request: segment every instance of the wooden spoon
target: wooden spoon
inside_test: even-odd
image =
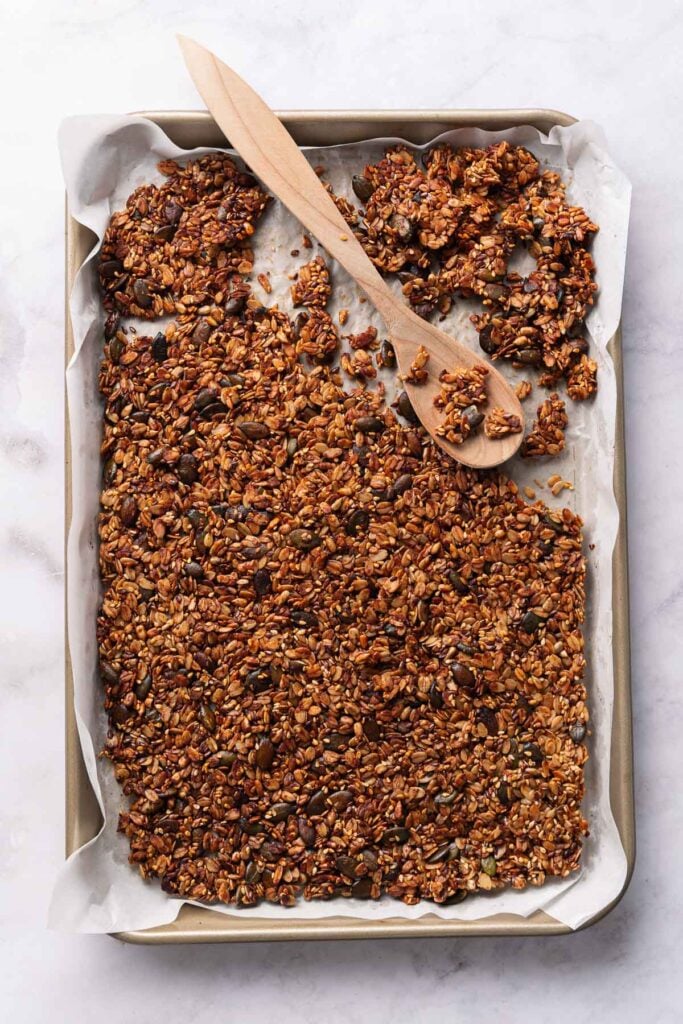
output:
[[[496,439],[487,438],[482,426],[461,445],[453,445],[434,433],[442,415],[433,403],[440,389],[438,378],[441,371],[482,364],[482,358],[464,345],[416,315],[386,284],[364,251],[305,157],[280,121],[255,92],[233,71],[202,46],[183,36],[178,36],[187,67],[202,98],[231,145],[243,158],[252,170],[344,268],[366,293],[383,319],[396,354],[399,369],[405,376],[421,344],[429,351],[428,381],[421,385],[404,384],[417,417],[438,445],[458,461],[472,467],[483,468],[495,466],[510,458],[518,450],[523,434],[519,433]],[[488,385],[489,401],[482,411],[498,406],[524,420],[520,403],[511,388],[497,370],[489,365]]]

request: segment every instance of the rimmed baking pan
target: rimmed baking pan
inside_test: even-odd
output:
[[[212,910],[185,905],[174,922],[151,929],[119,933],[115,936],[129,942],[156,944],[162,943],[484,935],[544,935],[568,933],[571,929],[541,910],[528,917],[499,913],[476,921],[445,920],[431,914],[415,919],[389,918],[373,921],[347,917],[319,919],[261,919],[220,914]],[[618,330],[609,345],[615,368],[617,391],[614,490],[621,520],[613,555],[613,638],[614,694],[610,774],[610,796],[613,813],[626,855],[627,877],[619,896],[584,923],[586,928],[607,914],[626,891],[635,860],[635,832],[633,792],[625,462],[623,419],[623,383],[621,338]],[[353,142],[376,137],[398,136],[418,145],[447,130],[464,127],[500,130],[528,124],[547,134],[553,126],[573,124],[574,118],[551,109],[520,110],[400,111],[293,111],[278,115],[300,145],[319,146]],[[101,824],[99,808],[89,783],[80,748],[74,710],[73,683],[67,645],[66,676],[66,856],[94,837]],[[142,112],[144,116],[160,126],[173,142],[184,148],[226,146],[226,138],[207,112]],[[66,290],[68,298],[77,272],[93,244],[93,235],[66,211]],[[66,532],[71,520],[71,455],[67,420],[66,439]],[[67,304],[66,327],[66,362],[74,350]]]

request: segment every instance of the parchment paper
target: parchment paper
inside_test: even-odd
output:
[[[589,574],[586,638],[591,729],[585,810],[590,826],[580,871],[563,881],[550,880],[540,888],[470,896],[463,904],[445,908],[425,901],[411,907],[385,896],[378,902],[338,899],[329,902],[301,901],[291,910],[265,903],[253,908],[215,907],[219,912],[261,918],[318,918],[343,915],[369,919],[414,918],[427,914],[469,921],[502,912],[526,916],[541,908],[574,929],[618,895],[626,876],[626,861],[609,802],[610,741],[613,697],[612,632],[612,554],[619,516],[612,488],[616,392],[613,364],[606,347],[619,324],[630,197],[630,184],[608,156],[600,129],[585,121],[544,135],[530,126],[498,133],[464,128],[439,137],[456,145],[485,146],[502,139],[529,147],[547,167],[562,171],[572,201],[584,206],[601,227],[593,246],[600,292],[588,321],[593,355],[599,363],[599,392],[594,402],[568,403],[567,452],[550,462],[514,460],[507,469],[521,487],[529,483],[550,506],[569,504],[584,518]],[[96,386],[102,352],[103,313],[96,280],[94,249],[77,276],[70,303],[76,350],[66,373],[72,448],[73,513],[67,548],[68,578],[67,612],[77,720],[85,763],[106,823],[98,835],[69,858],[57,879],[49,915],[51,927],[87,932],[106,932],[147,928],[174,920],[183,902],[164,894],[157,881],[146,883],[128,862],[128,842],[116,832],[118,812],[124,799],[108,762],[99,758],[107,728],[96,664],[95,622],[100,594],[96,527],[101,476],[100,455],[102,403]],[[156,168],[158,159],[191,155],[173,145],[160,129],[142,117],[100,116],[71,118],[62,125],[59,142],[71,213],[101,239],[111,213],[123,206],[129,193],[141,183],[163,180]],[[267,302],[291,311],[288,273],[315,253],[302,248],[300,224],[278,203],[273,203],[256,229],[253,284],[258,295],[257,273],[269,270],[273,291]],[[322,164],[335,190],[357,203],[348,183],[368,161],[379,159],[389,139],[307,151],[313,165]],[[343,271],[334,264],[333,316],[342,306],[351,309],[346,333],[382,324]],[[467,319],[477,304],[458,300],[442,327],[478,349],[476,332]],[[556,499],[532,482],[557,473],[576,484]],[[529,420],[547,393],[537,387],[524,406]],[[500,368],[513,380],[522,376],[504,365]],[[294,248],[302,250],[299,258],[289,256]]]

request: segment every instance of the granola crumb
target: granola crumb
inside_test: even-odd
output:
[[[407,373],[404,378],[404,382],[419,385],[423,384],[427,381],[429,374],[426,368],[430,358],[429,352],[424,346],[420,345]]]
[[[535,500],[537,496],[535,491],[529,486],[525,486],[523,489],[525,496],[531,500]]]
[[[314,307],[324,308],[329,300],[331,293],[331,286],[329,270],[326,263],[319,255],[299,268],[297,281],[291,288],[292,301],[295,306]]]
[[[521,433],[523,428],[521,420],[517,415],[509,413],[499,407],[494,407],[487,415],[484,422],[485,435],[491,439],[499,439],[517,433]]]
[[[597,390],[597,363],[586,355],[582,356],[570,369],[567,376],[567,392],[574,401],[583,401],[595,394]]]
[[[538,407],[536,419],[530,431],[522,443],[521,453],[523,457],[538,457],[558,455],[565,447],[564,431],[568,422],[565,410],[565,403],[559,397],[558,393],[554,393]]]
[[[311,249],[313,244],[311,238],[307,234],[303,234],[302,239],[302,243],[303,247],[307,249]]]
[[[515,394],[519,401],[524,401],[533,392],[532,384],[527,380],[523,380],[519,382],[515,388]]]
[[[347,323],[349,316],[349,312],[347,308],[343,308],[339,310],[338,317],[339,325],[343,326]]]

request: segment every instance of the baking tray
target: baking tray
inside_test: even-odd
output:
[[[165,944],[169,943],[491,935],[548,935],[569,933],[572,929],[540,910],[529,917],[498,913],[477,921],[451,921],[429,914],[417,919],[388,918],[372,921],[348,917],[328,918],[316,921],[299,919],[273,920],[231,916],[192,906],[183,906],[175,922],[150,929],[116,933],[117,938],[134,943]],[[623,379],[621,338],[618,330],[609,346],[615,365],[617,395],[614,488],[621,519],[613,556],[613,629],[614,697],[610,776],[610,793],[612,809],[627,858],[627,877],[619,896],[582,925],[583,929],[601,919],[619,902],[629,884],[635,862],[635,830],[633,788],[625,460],[623,417]],[[570,125],[575,118],[550,109],[493,110],[363,111],[288,111],[277,114],[300,145],[319,146],[360,141],[375,137],[400,137],[419,145],[452,128],[467,127],[500,130],[529,124],[546,133],[555,125]],[[88,779],[79,744],[73,701],[73,682],[67,644],[66,669],[66,856],[94,837],[101,826],[100,812]],[[154,111],[141,113],[159,126],[181,148],[228,146],[226,138],[207,112]],[[67,301],[78,270],[95,241],[91,232],[72,218],[66,209],[66,283]],[[67,416],[66,433],[66,528],[68,532],[71,510],[70,446]],[[66,302],[66,359],[70,360],[74,345]]]

